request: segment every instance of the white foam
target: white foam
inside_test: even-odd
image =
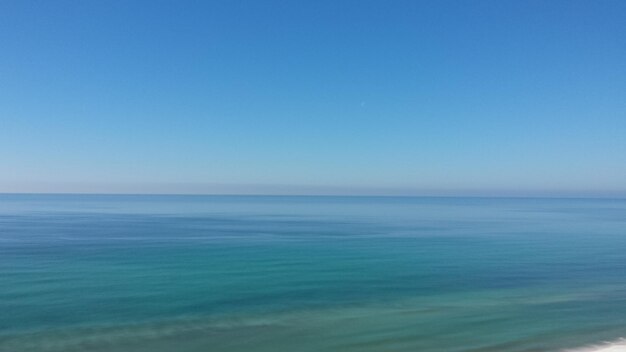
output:
[[[610,342],[600,345],[592,346],[584,348],[564,351],[565,352],[626,352],[626,339],[623,338],[616,341]]]

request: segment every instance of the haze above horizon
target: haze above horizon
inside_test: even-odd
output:
[[[321,1],[6,1],[0,3],[0,193],[102,193],[434,195],[549,195],[626,196],[626,1]]]

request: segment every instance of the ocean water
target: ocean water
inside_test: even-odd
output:
[[[609,342],[616,346],[626,334],[626,200],[594,199],[343,197],[25,195],[0,195],[0,352],[66,352],[253,351],[266,352],[433,351],[514,352],[578,350]]]

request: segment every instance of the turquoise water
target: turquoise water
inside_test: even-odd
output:
[[[93,351],[425,351],[559,351],[626,337],[626,200],[346,197],[0,195],[0,352]]]

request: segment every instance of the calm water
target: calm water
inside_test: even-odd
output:
[[[0,352],[137,351],[257,351],[261,352],[388,351],[558,351],[626,337],[626,200],[335,197],[112,196],[0,195]]]

